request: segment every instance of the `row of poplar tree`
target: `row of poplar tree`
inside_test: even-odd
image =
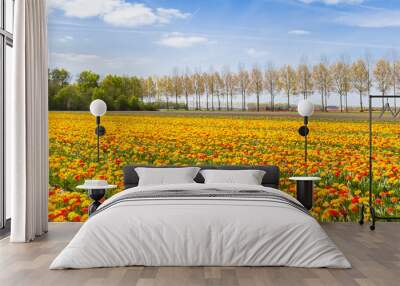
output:
[[[256,97],[255,110],[276,110],[275,98],[279,95],[283,95],[287,98],[286,110],[291,108],[291,99],[295,96],[306,98],[316,93],[320,96],[320,106],[322,111],[327,111],[329,97],[335,96],[336,104],[341,111],[349,111],[348,96],[357,96],[359,100],[359,109],[363,111],[363,96],[367,95],[374,91],[384,95],[389,93],[397,94],[400,89],[400,61],[390,61],[381,59],[373,63],[367,59],[360,59],[350,62],[342,59],[330,64],[325,59],[311,66],[304,63],[294,67],[288,64],[277,68],[272,64],[268,64],[263,68],[256,64],[247,70],[242,64],[234,73],[227,67],[220,71],[216,71],[210,68],[208,72],[194,71],[186,69],[182,72],[175,68],[170,75],[142,77],[132,76],[107,75],[102,78],[97,73],[87,70],[80,73],[73,83],[71,75],[67,70],[58,68],[49,70],[49,110],[87,110],[91,101],[98,98],[103,99],[107,104],[109,110],[153,110],[164,108],[207,110],[230,110],[239,109],[246,110],[248,106],[248,96]]]

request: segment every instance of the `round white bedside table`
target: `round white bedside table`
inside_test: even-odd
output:
[[[293,181],[296,181],[296,196],[298,201],[302,203],[305,208],[309,210],[312,208],[313,204],[313,191],[314,181],[318,181],[322,179],[319,177],[308,177],[304,176],[306,177],[290,177],[289,179]]]
[[[87,190],[90,198],[93,200],[92,204],[89,206],[88,211],[89,216],[94,213],[101,204],[100,201],[104,196],[107,190],[109,189],[113,189],[117,187],[116,185],[110,185],[106,182],[108,181],[100,180],[85,180],[85,184],[77,186],[76,188],[79,189]]]

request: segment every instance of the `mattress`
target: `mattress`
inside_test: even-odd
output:
[[[276,189],[261,186],[234,184],[200,184],[183,184],[137,187],[129,189],[115,195],[104,202],[95,213],[81,228],[72,240],[51,264],[50,269],[113,267],[141,265],[146,266],[273,266],[351,268],[350,263],[313,217],[309,215],[299,202],[289,195]]]

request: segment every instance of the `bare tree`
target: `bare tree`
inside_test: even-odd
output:
[[[289,65],[286,65],[281,68],[279,72],[279,76],[278,85],[279,89],[284,91],[287,97],[287,101],[288,111],[290,111],[290,98],[293,96],[297,94],[297,84],[296,73],[294,69]]]
[[[360,107],[360,111],[363,112],[363,97],[364,93],[368,91],[369,87],[368,88],[369,82],[369,74],[367,64],[364,60],[360,59],[358,60],[352,64],[351,69],[351,80],[353,89],[359,93]]]
[[[207,84],[206,83],[207,91],[207,110],[209,110],[209,100],[208,100],[210,93],[211,95],[211,109],[214,110],[214,96],[216,92],[217,88],[216,78],[215,76],[215,72],[211,71],[213,70],[211,68],[209,73],[205,75]]]
[[[248,72],[241,64],[239,67],[239,72],[238,77],[239,87],[241,91],[242,101],[242,109],[243,111],[246,110],[246,94],[248,89],[250,85],[250,77]]]
[[[157,88],[159,95],[159,101],[161,101],[162,96],[165,96],[167,94],[166,87],[165,77],[160,77],[158,78],[157,79]]]
[[[394,73],[393,77],[394,91],[394,95],[398,96],[397,95],[398,92],[397,92],[400,88],[400,60],[397,60],[394,65],[393,73]]]
[[[159,85],[160,81],[161,80],[157,77],[154,77],[155,87],[155,101],[158,103],[160,103],[161,99],[161,89]]]
[[[264,76],[265,88],[268,92],[270,96],[271,111],[274,111],[275,107],[275,98],[276,94],[279,90],[279,73],[274,67],[272,63],[269,63],[265,71]],[[266,106],[266,111],[267,109],[267,104]]]
[[[298,66],[297,71],[297,85],[300,93],[303,94],[304,99],[307,99],[308,96],[312,94],[313,87],[312,82],[312,77],[311,73],[307,64],[303,63]]]
[[[202,75],[203,80],[204,84],[205,91],[206,97],[206,109],[208,112],[209,108],[209,89],[210,91],[209,84],[209,74],[205,72]]]
[[[378,90],[380,91],[382,95],[386,95],[388,91],[392,86],[392,72],[390,64],[387,60],[383,59],[380,59],[376,64],[373,72],[375,80],[376,81]],[[382,107],[385,108],[384,98],[382,98]]]
[[[230,87],[230,106],[232,111],[234,108],[233,101],[233,97],[235,93],[236,90],[237,92],[239,85],[239,75],[237,73],[233,73],[232,76],[232,85]]]
[[[397,88],[397,82],[399,81],[400,73],[399,75],[399,70],[397,67],[398,62],[397,59],[398,58],[397,53],[393,48],[391,51],[391,61],[392,75],[392,79],[393,95],[396,96]],[[393,99],[394,106],[394,110],[396,113],[397,109],[397,101],[395,96]]]
[[[229,67],[225,67],[224,70],[223,74],[223,78],[226,96],[226,106],[227,110],[233,110],[233,93],[235,86],[235,75],[230,71]],[[229,96],[230,98],[230,104],[229,101]]]
[[[189,110],[189,95],[192,94],[193,94],[193,83],[192,78],[188,69],[186,69],[186,71],[184,75],[182,77],[182,85],[183,91],[185,95],[185,106],[186,110]]]
[[[251,72],[251,81],[250,88],[251,92],[252,92],[256,94],[257,104],[256,109],[257,107],[257,111],[260,111],[260,94],[262,93],[263,89],[263,77],[262,73],[260,69],[257,65],[254,65]]]
[[[345,104],[345,111],[348,112],[348,95],[351,90],[351,83],[350,66],[348,56],[344,55],[342,55],[341,60],[343,62],[344,66],[344,78],[343,76],[344,83],[343,81],[344,86]]]
[[[343,97],[345,97],[348,90],[347,82],[348,72],[346,65],[343,61],[339,60],[337,62],[332,65],[330,69],[334,84],[334,88],[335,90],[338,94],[340,98],[340,111],[343,112]]]
[[[166,100],[166,108],[169,109],[169,96],[173,96],[174,92],[173,86],[173,82],[172,77],[165,76],[162,80],[162,84]]]
[[[195,72],[192,76],[192,83],[195,96],[196,99],[195,100],[196,105],[195,108],[197,110],[201,110],[201,93],[202,95],[205,91],[205,83],[204,76],[199,72]]]
[[[218,110],[221,110],[221,93],[223,93],[223,81],[219,73],[217,72],[216,71],[213,75],[213,79],[215,88],[215,92],[217,96],[218,108]]]
[[[373,77],[372,64],[373,60],[370,52],[368,51],[366,51],[364,57],[364,61],[365,61],[368,73],[368,91],[367,89],[368,97],[371,93],[371,89],[373,85]]]
[[[175,109],[178,109],[179,107],[178,99],[182,94],[183,89],[182,88],[182,78],[179,74],[179,70],[176,68],[174,68],[173,73],[173,75],[171,79],[172,81],[172,85],[173,93],[175,97]]]
[[[313,80],[313,83],[315,87],[319,92],[321,96],[321,103],[322,109],[323,111],[327,111],[327,107],[328,105],[327,101],[329,93],[332,89],[333,85],[333,81],[331,76],[327,62],[325,59],[322,59],[320,63],[315,65],[313,68],[312,76]]]
[[[148,102],[152,102],[152,98],[156,99],[155,98],[156,92],[156,82],[153,78],[153,77],[150,76],[144,79],[143,78],[142,84],[144,88],[144,94],[148,100]]]

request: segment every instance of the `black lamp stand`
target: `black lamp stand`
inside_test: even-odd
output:
[[[106,189],[90,189],[89,191],[88,189],[89,196],[93,201],[91,205],[89,207],[88,212],[89,216],[93,214],[101,204],[100,201],[104,196],[106,191]],[[100,125],[100,116],[96,116],[96,126],[95,133],[97,136],[97,162],[100,162],[100,137],[104,135],[105,135],[105,129],[104,127]]]
[[[100,159],[100,136],[101,136],[105,135],[105,131],[106,132],[104,127],[100,125],[100,116],[96,116],[96,126],[97,124],[95,131],[96,136],[97,134],[97,160],[99,163]]]
[[[304,125],[300,127],[298,131],[300,135],[304,137],[304,158],[306,166],[306,176],[307,174],[307,155],[308,157],[307,148],[307,137],[309,133],[308,122],[308,118],[306,115],[304,118]]]

